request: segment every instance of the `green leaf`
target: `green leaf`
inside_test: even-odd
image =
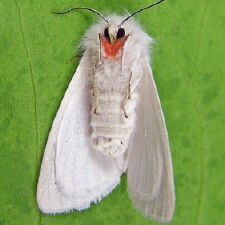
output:
[[[113,12],[120,14],[126,9],[131,12],[148,5],[150,1],[118,1],[112,0],[108,2],[102,1],[53,1],[43,0],[35,1],[15,0],[13,1],[0,1],[0,48],[1,52],[0,65],[1,100],[0,139],[0,225],[8,225],[39,224],[46,225],[90,225],[134,225],[159,224],[144,217],[134,209],[126,191],[126,175],[123,176],[121,184],[106,198],[101,202],[84,211],[58,215],[45,215],[39,211],[36,201],[36,188],[43,152],[51,125],[65,91],[79,62],[65,63],[75,55],[74,50],[79,43],[84,32],[99,17],[89,12],[81,11],[62,16],[53,15],[50,11],[59,11],[76,6],[85,6],[94,8],[106,14]],[[225,54],[225,47],[224,43],[225,31],[224,1],[218,0],[213,2],[208,0],[190,1],[167,0],[162,4],[135,17],[149,34],[155,38],[156,42],[153,52],[153,61],[152,65],[168,128],[173,159],[176,190],[176,208],[172,225],[218,225],[225,224],[225,180],[224,176],[225,158],[225,133],[224,129],[225,93],[225,66],[224,62]]]

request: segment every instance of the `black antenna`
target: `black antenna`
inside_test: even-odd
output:
[[[97,14],[104,20],[109,24],[107,25],[110,25],[107,19],[99,12],[94,9],[85,7],[75,7],[73,8],[72,8],[62,12],[53,12],[51,13],[58,14],[65,14],[71,12],[75,10],[88,10]]]
[[[154,6],[159,4],[165,0],[161,0],[156,3],[150,5],[144,8],[140,8],[142,9],[135,11],[137,12],[134,12],[126,18],[120,23],[120,26],[124,23],[129,19],[134,16],[134,15],[139,13]]]

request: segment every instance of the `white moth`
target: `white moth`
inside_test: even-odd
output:
[[[85,51],[77,70],[65,94],[52,126],[47,143],[42,163],[37,190],[37,201],[40,209],[45,213],[53,214],[67,212],[73,209],[82,210],[90,207],[91,203],[99,202],[113,190],[120,182],[121,173],[128,172],[128,192],[136,208],[146,216],[161,222],[169,222],[172,218],[175,202],[172,164],[167,132],[163,114],[149,62],[149,45],[153,41],[131,17],[138,12],[153,6],[152,5],[134,13],[125,19],[119,16],[113,15],[106,18],[95,10],[87,8],[74,8],[65,12],[77,9],[87,9],[100,15],[104,20],[93,26],[86,32],[82,45]]]

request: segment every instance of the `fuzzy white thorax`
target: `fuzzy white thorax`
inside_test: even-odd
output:
[[[101,45],[99,38],[99,34],[104,36],[104,29],[108,27],[109,33],[115,36],[120,24],[124,17],[113,15],[107,18],[111,26],[108,26],[103,20],[93,26],[87,31],[83,40],[82,45],[89,54],[89,58],[92,62],[93,77],[90,77],[92,84],[92,105],[93,111],[91,117],[91,124],[90,124],[92,131],[91,137],[94,148],[104,154],[110,156],[117,156],[122,154],[126,151],[132,131],[135,125],[135,108],[137,104],[138,95],[136,88],[140,79],[143,74],[144,66],[143,58],[149,58],[149,44],[152,40],[132,18],[121,26],[125,29],[125,35],[129,35],[122,49],[120,50],[115,58],[108,58]]]

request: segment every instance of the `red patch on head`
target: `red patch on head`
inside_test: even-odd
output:
[[[104,50],[107,56],[111,58],[115,58],[120,49],[123,47],[129,35],[124,36],[124,37],[117,40],[116,41],[115,43],[111,44],[108,39],[100,35],[99,34],[100,41],[102,45],[104,48]]]

